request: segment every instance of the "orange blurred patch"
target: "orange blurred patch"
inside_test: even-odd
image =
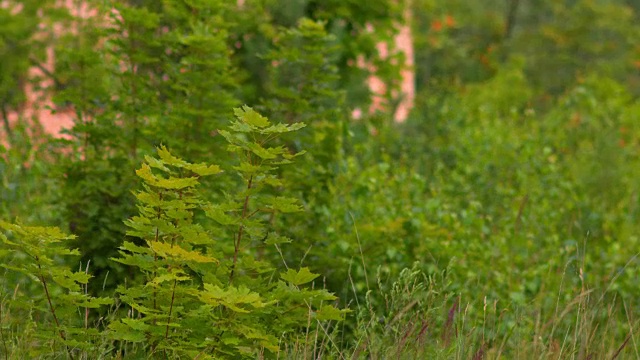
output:
[[[445,23],[446,27],[451,28],[456,26],[456,22],[454,18],[450,15],[446,15],[445,19]]]
[[[435,20],[431,25],[431,30],[434,31],[438,32],[442,30],[443,26],[442,22],[439,20]]]
[[[574,113],[573,113],[570,119],[570,126],[573,127],[578,127],[581,123],[581,117],[580,113],[576,112]]]
[[[482,54],[480,57],[480,61],[483,65],[488,67],[490,64],[490,62],[488,56],[486,54]]]

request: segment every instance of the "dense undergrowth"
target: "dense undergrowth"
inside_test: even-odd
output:
[[[28,79],[3,75],[27,72],[22,53],[48,39],[37,34],[37,15],[81,30],[50,39],[58,58],[50,92],[59,108],[72,107],[76,122],[63,139],[35,139],[26,119],[6,130],[0,158],[0,264],[0,358],[87,359],[117,358],[464,359],[622,359],[639,357],[639,235],[640,103],[635,73],[628,66],[636,56],[623,47],[638,37],[635,9],[618,3],[537,1],[537,13],[525,6],[505,9],[504,29],[492,25],[494,2],[413,1],[418,93],[415,106],[405,124],[393,122],[402,56],[386,60],[375,51],[376,41],[391,42],[406,3],[386,0],[321,2],[245,1],[241,12],[228,1],[152,1],[92,3],[107,22],[103,24],[63,13],[49,1],[31,1],[18,13],[0,8],[0,17],[17,26],[0,27],[1,34],[20,45],[15,53],[5,51],[0,86],[3,112],[18,107],[22,94],[7,90]],[[371,101],[360,60],[374,65],[387,88],[385,108],[356,120],[349,115],[354,108],[366,109]],[[572,21],[557,23],[558,15],[573,13]],[[599,45],[605,38],[613,47],[607,53]],[[584,27],[595,17],[598,32]],[[43,54],[34,51],[29,61],[37,61]],[[514,26],[510,10],[520,14]]]

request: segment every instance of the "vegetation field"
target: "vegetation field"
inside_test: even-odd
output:
[[[6,0],[0,6],[0,359],[640,359],[640,2],[628,0],[111,0]],[[42,112],[64,113],[74,124],[56,137],[39,127]],[[397,36],[410,40],[408,51],[398,51]]]

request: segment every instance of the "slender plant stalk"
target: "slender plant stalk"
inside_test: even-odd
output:
[[[235,244],[233,262],[230,274],[229,281],[230,285],[233,281],[237,259],[243,234],[244,225],[240,224],[238,231],[238,235]],[[247,217],[248,206],[249,200],[249,194],[247,194],[244,200],[243,211],[242,216],[242,220],[245,220]],[[250,190],[252,188],[253,180],[253,176],[250,176],[247,187],[247,190]]]
[[[360,241],[359,235],[356,223],[352,213],[350,211],[349,214],[352,220],[358,245],[359,250],[365,279],[365,280],[368,292],[370,290],[369,286],[369,282],[363,252],[362,247]]]
[[[157,294],[155,289],[154,287],[153,298],[153,307],[155,311],[157,308]],[[159,229],[157,226],[156,229],[154,241],[157,242],[159,241]],[[158,208],[157,219],[159,220],[161,216],[161,210],[162,209]],[[154,251],[154,263],[156,263],[158,259],[157,255]],[[162,200],[163,196],[162,197],[162,192],[159,192],[159,199]],[[155,270],[153,275],[154,279],[157,274]],[[155,325],[155,321],[154,319],[154,323]]]
[[[176,290],[177,280],[174,280],[172,291],[172,296],[169,309],[167,322],[165,334],[165,341],[168,340],[169,329],[171,320],[173,307],[175,299]]]
[[[10,142],[13,140],[13,132],[10,125],[8,117],[8,112],[4,103],[1,107],[2,118],[5,131]]]
[[[157,310],[157,292],[154,286],[153,295],[153,307],[154,311]],[[156,225],[155,237],[153,241],[158,242],[159,238],[159,229]],[[157,253],[154,252],[154,264],[157,264],[158,258]],[[151,352],[155,354],[155,349],[156,345],[155,343],[151,345]],[[161,215],[161,210],[162,209],[158,208],[157,219],[160,219]],[[154,266],[153,278],[155,278],[157,274],[155,265]],[[153,322],[154,326],[157,324],[157,320],[154,316],[154,318]],[[162,192],[159,192],[159,197],[161,201],[162,199]]]
[[[620,354],[626,346],[632,336],[632,333],[629,333],[629,334],[624,341],[617,350],[615,354],[611,357],[611,360],[615,360]]]
[[[48,303],[50,310],[56,324],[60,336],[63,341],[66,341],[66,337],[62,329],[54,308],[52,304],[51,297],[48,288],[47,283],[44,277],[40,263],[38,257],[36,257],[37,264],[39,273],[38,275],[41,282],[43,286]],[[65,347],[69,356],[69,358],[73,360],[74,358],[69,348],[65,343]]]
[[[4,347],[5,360],[6,360],[10,359],[8,358],[9,354],[5,336],[2,329],[2,325],[4,317],[3,312],[3,305],[0,301],[0,338],[2,339],[3,349]],[[0,296],[1,300],[2,296]]]
[[[166,327],[165,336],[165,341],[169,340],[168,339],[169,330],[172,314],[173,307],[175,300],[175,299],[177,280],[174,280],[173,286],[172,289],[172,295],[168,314],[168,318]],[[176,238],[175,234],[171,240],[171,247],[173,247],[175,243]],[[182,200],[183,195],[181,190],[178,192],[179,196],[179,200]],[[178,221],[175,222],[176,228],[178,225]],[[165,354],[166,356],[166,351]]]
[[[29,60],[30,64],[35,67],[39,70],[46,76],[54,82],[54,87],[59,90],[63,89],[67,86],[66,85],[62,83],[58,77],[50,71],[44,66],[43,66],[41,62],[36,59],[30,56]]]
[[[520,4],[520,0],[510,0],[508,4],[508,10],[505,17],[505,22],[504,39],[507,40],[510,38],[516,25],[517,15],[518,9]]]
[[[85,307],[85,316],[84,321],[85,329],[88,329],[88,325],[89,311],[90,313],[89,307]],[[86,296],[88,296],[88,284],[84,286],[85,297]],[[85,271],[85,274],[88,274],[89,264],[90,266],[90,259],[87,263]]]

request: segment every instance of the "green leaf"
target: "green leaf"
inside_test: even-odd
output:
[[[221,340],[226,345],[239,345],[241,341],[241,339],[240,338],[236,336],[230,335],[227,333],[225,333]]]
[[[134,342],[142,342],[146,341],[146,337],[143,332],[138,331],[133,329],[130,324],[126,324],[122,322],[112,322],[109,326],[109,328],[112,332],[111,336],[115,339],[118,340]],[[140,326],[139,322],[142,322],[139,320],[133,320],[129,323],[137,323],[133,326]]]
[[[218,305],[222,305],[236,312],[245,313],[250,312],[242,305],[249,305],[254,308],[263,308],[271,303],[262,302],[260,295],[255,292],[251,292],[246,286],[234,287],[230,287],[225,290],[215,285],[204,283],[204,290],[200,294],[200,299],[207,304],[216,306]]]
[[[289,160],[290,160],[296,157],[301,156],[307,153],[306,152],[305,150],[302,151],[298,152],[294,154],[290,154],[285,152],[282,156],[286,159]]]
[[[258,144],[254,143],[250,143],[246,145],[252,152],[258,156],[263,159],[275,159],[279,153],[279,152],[273,150],[278,150],[276,149],[266,149]]]
[[[271,198],[271,204],[268,205],[272,209],[282,213],[289,213],[298,212],[302,211],[302,207],[296,203],[297,199],[293,198],[281,197]]]
[[[192,187],[198,184],[198,180],[196,177],[180,178],[170,177],[167,179],[155,176],[152,172],[150,166],[146,164],[142,164],[142,166],[140,169],[136,170],[136,174],[145,181],[149,185],[165,189],[173,189],[177,190]]]
[[[147,155],[144,156],[146,162],[150,167],[158,169],[168,173],[169,171],[170,173],[170,169],[165,166],[163,162],[163,161],[160,160]]]
[[[189,164],[186,168],[199,175],[202,176],[214,175],[223,172],[219,165],[208,165],[204,163],[199,163],[197,164]]]
[[[142,254],[146,255],[150,255],[154,254],[150,250],[149,248],[136,245],[134,243],[127,241],[125,241],[119,248],[119,249],[128,251],[132,253]]]
[[[82,272],[78,272],[74,273],[67,269],[57,270],[50,270],[53,280],[59,285],[66,289],[73,291],[80,291],[80,288],[79,284],[86,284],[91,276]]]
[[[179,261],[191,261],[201,263],[216,263],[220,262],[217,259],[203,255],[196,251],[190,251],[183,248],[176,244],[172,245],[168,243],[152,241],[147,241],[149,247],[161,257],[168,258]]]
[[[316,316],[318,320],[322,321],[329,320],[333,320],[340,321],[344,320],[345,315],[347,311],[338,309],[333,306],[329,305],[324,305],[320,310],[316,312]]]
[[[285,133],[289,132],[296,131],[306,126],[307,125],[301,122],[299,122],[289,125],[288,125],[280,123],[260,130],[260,133],[263,134]]]
[[[98,308],[104,305],[109,305],[113,304],[113,299],[104,297],[100,298],[96,298],[92,297],[84,296],[81,301],[76,301],[75,306],[79,307],[94,308]]]
[[[160,157],[164,163],[170,165],[182,168],[187,166],[191,164],[181,159],[174,156],[169,152],[165,146],[161,146],[157,148],[157,152]]]
[[[263,128],[269,126],[270,123],[268,119],[255,111],[250,107],[245,105],[241,108],[235,108],[234,111],[235,116],[240,120],[250,125],[254,126],[258,128]]]
[[[225,130],[218,130],[218,133],[225,138],[226,141],[230,144],[237,144],[238,140],[237,136]],[[231,150],[230,148],[230,151],[237,151],[237,149],[236,149]]]
[[[232,168],[246,175],[253,175],[262,172],[270,170],[272,168],[259,165],[254,165],[244,161],[239,163],[241,164]]]
[[[192,279],[184,273],[184,272],[180,270],[176,270],[169,273],[157,276],[147,283],[145,286],[149,286],[152,285],[157,286],[164,282],[177,281],[187,281]]]
[[[124,319],[120,320],[125,324],[132,328],[130,329],[141,331],[145,331],[147,330],[151,327],[143,321],[145,320],[143,319],[122,318]]]
[[[313,297],[315,300],[328,301],[333,301],[337,299],[337,297],[326,289],[322,289],[318,290],[315,290],[314,293]]]
[[[216,205],[211,205],[205,208],[205,212],[206,216],[214,220],[222,225],[227,225],[236,224],[238,220],[235,218],[226,214],[227,209],[224,208],[219,205],[215,204]]]
[[[238,325],[237,329],[245,338],[255,340],[261,340],[260,344],[271,351],[275,353],[279,351],[278,343],[278,339],[272,335],[266,334],[260,330],[256,328],[243,325]]]
[[[142,203],[152,207],[157,207],[164,203],[163,202],[160,198],[159,194],[155,192],[139,192],[134,194],[138,201]],[[148,223],[148,219],[144,219]],[[134,217],[139,219],[141,219],[138,217]]]
[[[281,278],[286,281],[293,285],[298,286],[312,281],[320,275],[318,274],[311,273],[308,267],[303,267],[298,271],[292,270],[294,269],[289,269],[285,274],[281,274]]]
[[[248,124],[238,121],[234,121],[230,127],[228,128],[230,129],[237,132],[245,133],[249,133],[253,131],[254,131],[254,127]]]
[[[275,187],[283,186],[284,182],[280,179],[273,175],[270,175],[265,177],[261,180],[266,184]]]
[[[0,233],[0,240],[4,243],[11,246],[16,246],[17,244],[8,240],[8,238],[2,233]]]
[[[273,245],[277,244],[277,245],[285,243],[291,243],[293,239],[287,238],[289,237],[279,235],[275,233],[269,233],[265,241],[264,241],[266,245]]]

